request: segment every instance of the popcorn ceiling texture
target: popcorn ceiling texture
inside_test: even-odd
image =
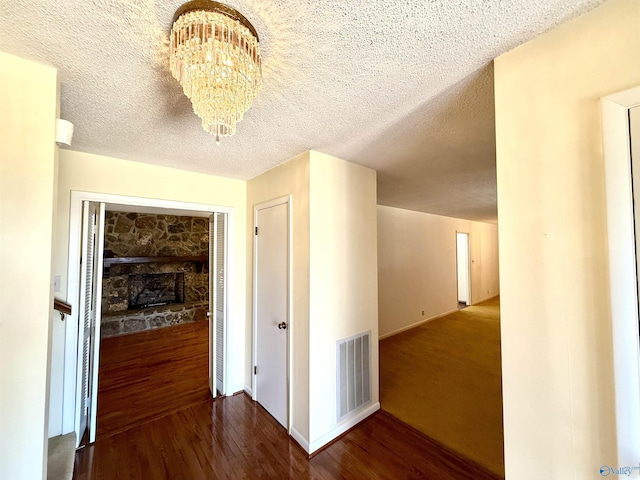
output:
[[[264,70],[264,86],[234,135],[217,146],[212,136],[202,131],[200,122],[169,71],[167,46],[172,16],[183,0],[9,0],[2,2],[4,24],[0,34],[0,50],[57,67],[61,86],[61,117],[75,123],[72,149],[241,179],[251,178],[310,148],[377,169],[379,203],[432,213],[489,222],[497,221],[492,59],[548,30],[599,5],[604,0],[348,0],[228,1],[254,24],[260,36]]]

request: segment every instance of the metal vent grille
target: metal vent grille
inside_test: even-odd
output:
[[[357,336],[337,341],[337,383],[338,405],[338,420],[371,401],[370,376],[370,332]]]

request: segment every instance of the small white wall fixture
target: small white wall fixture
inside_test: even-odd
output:
[[[56,131],[55,136],[56,142],[60,145],[64,145],[71,146],[73,135],[74,129],[74,125],[69,121],[62,119],[56,119]]]
[[[636,262],[631,164],[629,109],[640,104],[640,86],[602,98],[603,131],[609,263],[610,305],[613,347],[616,423],[618,461],[620,465],[637,465],[640,458],[640,355],[638,313],[638,288],[636,274]]]

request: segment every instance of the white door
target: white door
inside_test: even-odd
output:
[[[468,305],[470,304],[470,280],[469,247],[469,237],[467,233],[461,233],[457,232],[457,280],[458,302]]]
[[[254,372],[253,393],[254,397],[283,427],[288,428],[288,360],[289,316],[288,304],[289,280],[288,272],[289,258],[289,202],[284,203],[266,204],[255,209],[254,278]]]
[[[90,442],[94,442],[96,434],[97,398],[100,333],[102,274],[102,261],[104,213],[105,205],[101,203],[83,202],[82,249],[81,257],[80,294],[79,302],[81,319],[78,334],[79,342],[76,381],[76,401],[75,428],[77,446],[88,428]]]
[[[215,307],[216,329],[216,385],[217,391],[221,394],[226,394],[226,380],[225,376],[226,370],[224,361],[227,346],[226,337],[226,269],[227,245],[226,241],[227,223],[227,214],[218,213],[216,225],[216,249],[215,253],[216,263],[216,268],[211,276],[215,281],[215,292],[216,298]]]
[[[218,392],[225,395],[225,368],[224,361],[226,349],[226,274],[226,234],[227,214],[221,213],[215,213],[210,216],[209,223],[209,236],[210,240],[209,257],[209,310],[208,314],[209,320],[209,385],[212,397],[216,397]]]
[[[95,442],[96,437],[97,415],[98,383],[99,361],[101,322],[101,308],[103,269],[105,203],[100,203],[96,218],[96,246],[94,270],[93,311],[91,326],[91,362],[90,366],[91,378],[89,418],[89,439],[90,443]]]

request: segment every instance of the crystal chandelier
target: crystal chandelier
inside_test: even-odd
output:
[[[191,100],[194,111],[201,119],[203,130],[215,135],[217,144],[220,136],[230,136],[235,133],[236,123],[242,120],[244,112],[249,109],[262,83],[261,64],[258,35],[251,23],[241,14],[231,7],[209,0],[193,0],[182,5],[174,15],[170,44],[170,69],[172,74],[180,83],[186,96]]]

